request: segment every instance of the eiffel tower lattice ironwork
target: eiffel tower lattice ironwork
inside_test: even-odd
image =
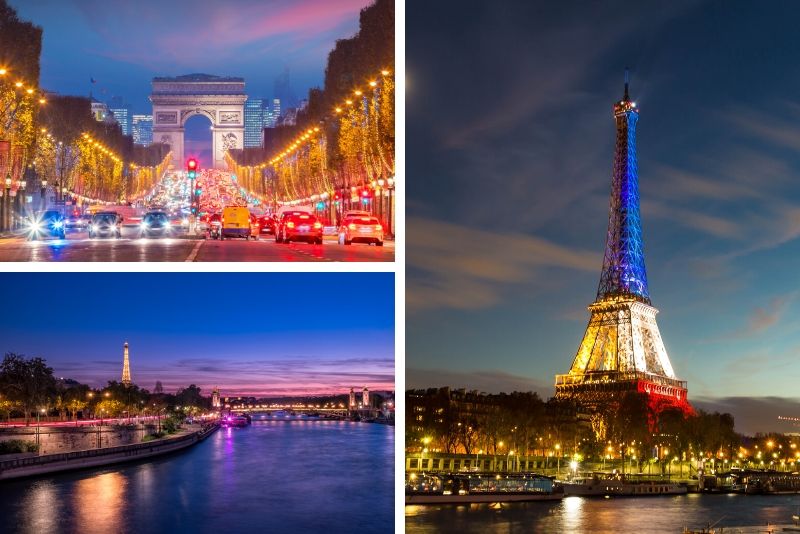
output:
[[[586,331],[569,372],[556,377],[556,397],[573,399],[589,407],[620,399],[621,395],[628,391],[646,392],[657,411],[670,405],[689,411],[686,383],[676,378],[655,319],[658,310],[651,305],[644,258],[640,214],[635,134],[639,113],[636,103],[629,98],[627,70],[624,97],[612,107],[616,124],[616,138],[609,217],[602,271],[595,302],[588,307],[591,315]]]
[[[130,374],[129,355],[129,347],[127,341],[124,344],[124,355],[123,368],[121,382],[126,386],[132,383]]]

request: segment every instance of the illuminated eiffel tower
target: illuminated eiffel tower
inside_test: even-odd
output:
[[[124,344],[124,356],[122,376],[121,381],[124,385],[128,386],[132,383],[130,375],[129,356],[129,349],[128,344],[126,341]]]
[[[658,310],[651,305],[644,259],[640,215],[635,133],[639,112],[636,103],[630,99],[628,91],[628,75],[626,70],[624,96],[613,108],[616,125],[616,141],[608,226],[602,272],[595,302],[589,306],[590,319],[582,341],[568,374],[556,375],[556,398],[571,399],[590,409],[618,401],[628,391],[647,392],[650,406],[657,412],[671,405],[689,412],[686,382],[677,379],[670,362],[655,319]]]

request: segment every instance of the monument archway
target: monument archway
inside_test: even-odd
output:
[[[236,77],[222,77],[205,74],[191,74],[177,77],[153,77],[150,99],[153,105],[153,142],[169,143],[172,153],[172,162],[176,169],[183,169],[184,157],[184,127],[188,119],[195,115],[203,115],[209,119],[213,128],[212,141],[212,158],[214,168],[225,168],[224,155],[226,150],[243,148],[244,136],[244,104],[247,98],[244,89],[244,79]]]

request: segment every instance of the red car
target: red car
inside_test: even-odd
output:
[[[262,233],[268,233],[275,234],[278,221],[277,215],[262,215],[258,220],[260,231]]]
[[[292,241],[306,241],[310,243],[323,244],[323,225],[316,216],[305,212],[291,212],[283,214],[276,238],[276,242],[281,243],[289,243]]]

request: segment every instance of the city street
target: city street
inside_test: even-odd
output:
[[[123,228],[122,239],[89,239],[85,232],[67,233],[67,239],[49,239],[37,241],[29,241],[22,237],[14,237],[0,240],[0,261],[85,261],[89,262],[106,261],[173,261],[177,262],[194,261],[325,262],[348,261],[368,261],[389,262],[394,260],[394,242],[387,241],[383,247],[355,244],[349,246],[339,245],[334,236],[326,237],[323,245],[314,245],[302,243],[277,244],[272,235],[264,235],[258,240],[228,239],[221,241],[186,236],[173,238],[143,239],[138,237],[138,228]]]

